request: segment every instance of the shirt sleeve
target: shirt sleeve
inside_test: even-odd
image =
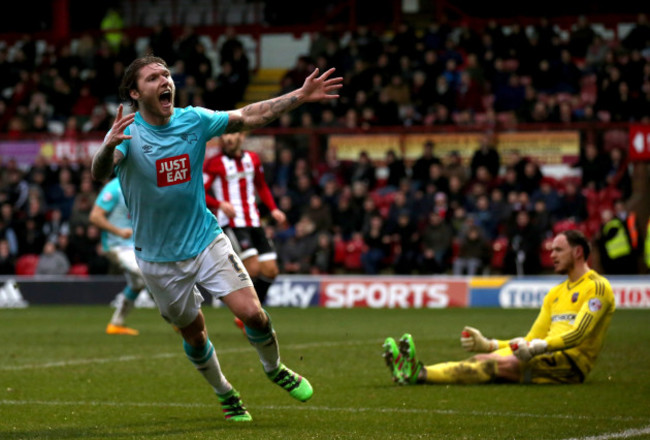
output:
[[[529,341],[533,339],[544,339],[548,334],[551,323],[551,314],[550,310],[551,302],[551,297],[555,297],[555,295],[551,295],[552,290],[545,298],[539,313],[530,330],[526,336],[525,339]]]
[[[589,291],[586,299],[582,305],[575,319],[573,326],[566,332],[545,339],[548,344],[548,350],[553,351],[567,349],[580,344],[588,337],[601,320],[609,311],[613,306],[614,297],[611,293],[611,287],[604,281],[599,280],[594,282],[593,286]]]
[[[228,123],[229,117],[227,112],[217,111],[210,110],[202,107],[195,107],[196,112],[199,114],[202,123],[206,131],[206,141],[214,137],[222,135],[224,133]]]

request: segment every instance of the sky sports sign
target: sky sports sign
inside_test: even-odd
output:
[[[424,277],[298,277],[280,276],[269,290],[267,298],[267,306],[290,306],[299,307],[320,306],[330,308],[349,308],[356,307],[379,308],[433,308],[468,307],[468,282],[463,279]]]
[[[434,308],[469,307],[530,308],[540,308],[547,291],[564,280],[555,276],[543,277],[517,278],[500,277],[497,282],[490,282],[490,278],[452,277],[419,277],[415,276],[391,277],[335,276],[279,276],[269,291],[266,304],[270,306],[303,308],[317,306],[332,308],[351,308],[355,307],[378,308]],[[611,282],[618,308],[650,308],[650,277],[630,276],[628,277],[609,277]]]

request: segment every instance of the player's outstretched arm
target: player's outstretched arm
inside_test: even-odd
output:
[[[115,148],[125,140],[133,138],[132,136],[124,134],[125,129],[134,121],[135,113],[123,116],[123,104],[119,105],[116,118],[111,129],[107,135],[102,145],[93,158],[91,169],[91,173],[94,179],[99,180],[107,179],[111,174],[113,169],[124,157],[123,153]]]
[[[486,353],[494,351],[499,348],[499,342],[495,339],[489,339],[483,336],[481,332],[477,329],[466,325],[461,333],[461,337],[460,339],[462,347],[467,351],[471,352]]]
[[[343,77],[330,78],[335,69],[330,69],[318,76],[320,70],[316,68],[306,79],[302,87],[289,93],[267,100],[247,105],[241,109],[229,111],[229,119],[226,132],[236,132],[250,130],[262,127],[273,121],[283,114],[288,112],[307,102],[314,102],[326,99],[336,99],[340,95],[331,93],[342,87]]]

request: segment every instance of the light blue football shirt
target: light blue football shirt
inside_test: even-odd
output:
[[[119,228],[132,228],[132,223],[122,192],[118,179],[114,178],[104,186],[96,199],[95,204],[107,212],[106,216],[109,222]],[[103,249],[107,251],[115,247],[122,246],[133,247],[133,237],[126,239],[102,229],[101,238]]]
[[[202,173],[206,144],[209,139],[224,133],[228,122],[228,114],[192,106],[181,109],[175,109],[169,123],[162,126],[153,126],[144,121],[140,114],[136,113],[134,122],[124,131],[133,137],[116,147],[126,156],[117,167],[117,172],[127,206],[131,214],[134,227],[134,245],[136,256],[146,261],[157,262],[181,261],[196,256],[203,250],[222,232],[215,217],[206,207]]]

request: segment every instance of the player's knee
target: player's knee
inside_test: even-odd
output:
[[[252,307],[244,311],[244,312],[239,318],[243,321],[246,326],[252,329],[258,330],[262,330],[268,327],[268,317],[262,309],[258,308],[252,308]]]

